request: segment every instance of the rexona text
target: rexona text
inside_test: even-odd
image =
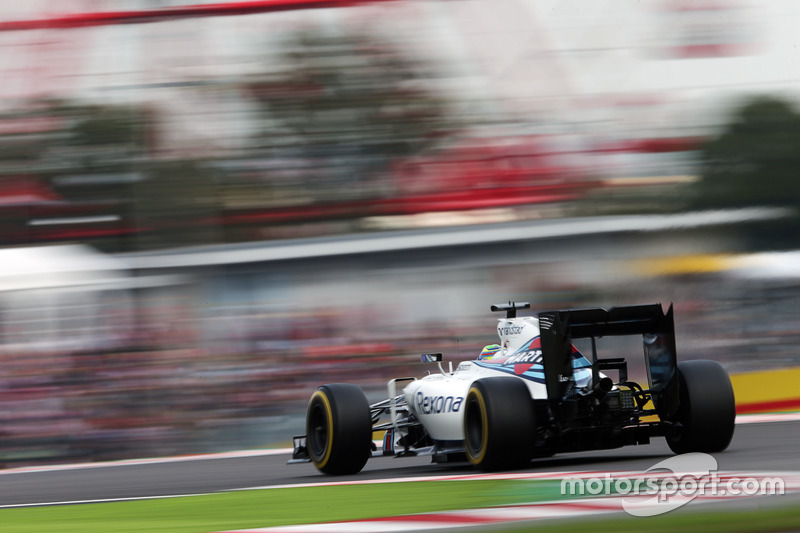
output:
[[[455,412],[459,411],[464,399],[463,397],[443,396],[425,396],[420,390],[416,394],[416,403],[418,411],[425,414],[434,414]]]

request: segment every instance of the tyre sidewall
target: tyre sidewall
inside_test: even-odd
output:
[[[727,448],[732,439],[735,427],[735,398],[729,376],[722,365],[716,361],[706,360],[697,360],[678,363],[679,395],[679,406],[675,421],[681,425],[678,433],[667,438],[668,445],[676,453],[700,452],[707,453],[720,452]]]
[[[464,419],[465,447],[468,462],[484,470],[491,470],[522,467],[529,463],[534,454],[536,430],[533,401],[526,385],[521,379],[510,377],[496,377],[480,379],[473,383],[467,394]]]

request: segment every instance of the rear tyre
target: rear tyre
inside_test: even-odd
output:
[[[679,406],[674,422],[675,431],[667,437],[667,442],[671,450],[678,454],[692,452],[714,453],[725,450],[731,442],[735,427],[735,401],[733,389],[728,374],[719,362],[708,360],[698,360],[678,363],[679,395]]]
[[[306,419],[307,449],[312,462],[322,472],[333,475],[354,474],[360,472],[371,455],[372,441],[372,426],[369,405],[364,393],[356,385],[339,383],[321,386],[313,394],[308,405]]]
[[[536,430],[534,404],[527,386],[521,379],[510,377],[492,377],[475,381],[470,388],[465,401],[464,420],[465,448],[467,460],[473,465],[487,471],[506,469],[521,468],[530,463],[535,451],[535,442]]]

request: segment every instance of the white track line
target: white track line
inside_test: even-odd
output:
[[[240,488],[233,491],[281,489],[354,485],[396,483],[409,482],[434,481],[511,480],[515,481],[532,480],[562,481],[565,477],[586,479],[610,475],[613,479],[622,478],[633,478],[645,475],[642,471],[565,471],[563,472],[536,472],[457,475],[376,479],[341,482],[325,482]],[[217,492],[117,498],[65,501],[55,501],[18,504],[0,505],[0,509],[11,508],[53,506],[94,503],[102,503],[200,496],[228,493],[228,490]],[[722,481],[745,477],[752,478],[779,478],[783,480],[787,491],[800,491],[800,472],[747,472],[743,471],[731,472],[717,472],[717,480]],[[674,473],[660,473],[648,472],[647,477],[670,476]],[[596,497],[591,501],[599,501]]]
[[[208,460],[239,458],[278,455],[288,455],[292,453],[292,448],[283,448],[279,449],[245,450],[207,454],[201,454],[180,456],[134,459],[102,462],[94,463],[76,463],[53,465],[18,467],[0,471],[0,475],[22,474],[26,473],[59,471],[64,470],[73,470],[116,467],[171,463]]]
[[[608,471],[551,471],[547,472],[529,472],[484,474],[427,476],[373,479],[345,481],[338,482],[334,481],[324,482],[247,487],[231,490],[236,491],[318,487],[361,485],[370,484],[386,484],[410,482],[441,481],[508,480],[518,481],[531,480],[553,480],[560,481],[567,477],[571,478],[586,479],[609,475],[613,478],[633,478],[645,475],[649,478],[670,477],[681,472]],[[728,480],[736,476],[757,477],[778,477],[800,489],[800,472],[794,471],[770,472],[720,471],[715,473],[718,480]]]
[[[800,421],[800,412],[791,412],[789,413],[779,413],[757,414],[738,415],[736,418],[736,424],[760,423],[779,422],[783,422]]]
[[[81,500],[67,501],[59,501],[41,502],[17,504],[10,504],[0,505],[0,509],[22,508],[29,507],[49,507],[67,505],[101,503],[107,503],[146,500],[178,498],[198,496],[205,496],[222,493],[219,492],[215,493],[199,493],[152,496],[131,497],[117,498]]]
[[[325,481],[293,484],[257,486],[232,489],[236,491],[257,490],[268,490],[286,488],[299,488],[333,486],[341,486],[375,484],[385,484],[428,481],[459,481],[482,480],[522,480],[545,479],[560,479],[565,476],[590,477],[599,474],[594,471],[567,471],[557,472],[551,471],[547,472],[509,473],[454,475],[422,476],[341,481]],[[615,474],[634,474],[637,472],[615,472]]]

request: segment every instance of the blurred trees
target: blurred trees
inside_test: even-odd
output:
[[[145,168],[146,179],[136,183],[132,190],[133,194],[132,215],[140,231],[137,240],[137,248],[145,249],[210,244],[221,241],[220,201],[214,174],[202,161],[184,159],[151,162]]]
[[[56,241],[88,241],[108,252],[210,243],[218,241],[217,218],[219,197],[216,191],[215,180],[205,161],[160,155],[156,133],[162,120],[147,104],[109,105],[85,104],[59,100],[43,100],[30,103],[26,112],[10,113],[0,116],[0,123],[4,128],[0,141],[0,244],[31,244]]]
[[[420,85],[421,78],[430,76],[427,65],[397,51],[389,44],[361,34],[323,35],[316,33],[301,33],[288,42],[280,62],[245,85],[263,111],[264,124],[259,146],[272,156],[300,161],[307,170],[309,192],[328,199],[338,197],[371,196],[380,185],[380,175],[395,159],[417,153],[429,145],[449,121],[444,101]]]
[[[62,117],[70,119],[68,143],[79,146],[114,146],[117,152],[121,151],[138,151],[146,148],[146,120],[145,111],[142,107],[133,105],[72,105],[66,104],[56,108],[57,114]]]
[[[703,172],[697,190],[696,207],[705,208],[736,207],[753,205],[800,206],[800,115],[788,102],[772,97],[763,96],[751,100],[741,107],[721,135],[709,141],[703,148]]]
[[[106,204],[107,210],[120,218],[115,237],[94,244],[112,251],[171,247],[214,242],[218,199],[211,174],[204,166],[202,161],[159,157],[156,135],[161,119],[148,105],[79,105],[66,103],[55,106],[52,112],[62,120],[63,135],[50,144],[49,157],[60,161],[56,171],[48,173],[51,184],[62,196],[76,203],[100,202]]]
[[[46,102],[43,112],[57,120],[58,129],[48,144],[47,151],[42,154],[42,174],[49,179],[51,185],[65,198],[74,202],[100,201],[117,204],[124,204],[131,200],[130,182],[142,179],[140,164],[147,155],[149,148],[148,136],[149,116],[145,107],[137,105],[87,105],[70,102],[53,101]]]

